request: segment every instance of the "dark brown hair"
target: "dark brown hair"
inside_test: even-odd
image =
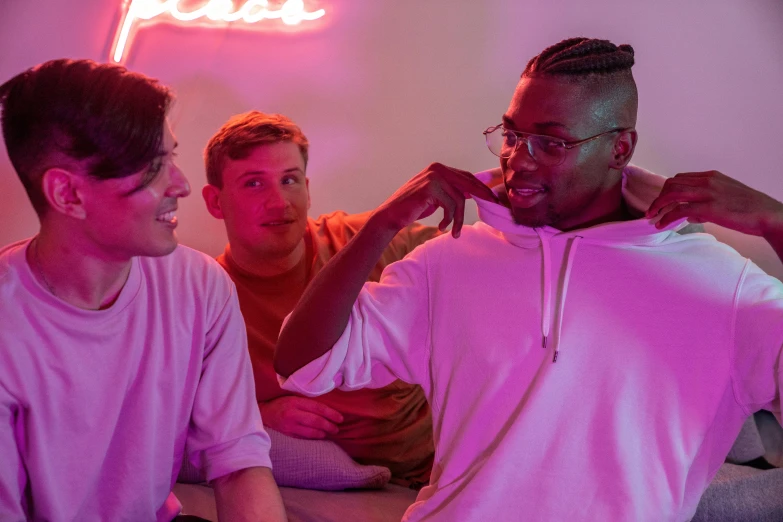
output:
[[[74,60],[60,59],[46,62],[21,73],[0,86],[0,98],[2,130],[9,157],[36,211],[41,216],[48,207],[41,186],[41,177],[47,169],[67,164],[71,161],[85,162],[88,175],[100,179],[121,178],[147,169],[160,152],[165,119],[172,97],[170,91],[156,80],[115,65],[99,64],[90,60]],[[142,186],[150,183],[158,172],[149,168],[142,179]]]

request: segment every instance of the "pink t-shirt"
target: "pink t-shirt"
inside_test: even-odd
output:
[[[248,358],[245,328],[232,282],[218,264],[203,254],[181,246],[165,258],[134,257],[130,275],[116,302],[106,310],[92,311],[76,308],[54,297],[38,283],[25,259],[27,239],[0,250],[0,477],[0,520],[134,520],[171,520],[179,506],[167,500],[179,469],[185,448],[191,462],[205,469],[208,480],[251,466],[271,467],[268,452],[270,443],[256,406],[252,373]]]

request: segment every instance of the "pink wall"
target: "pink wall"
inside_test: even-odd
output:
[[[310,173],[314,215],[339,208],[356,212],[372,208],[430,161],[439,161],[473,171],[495,166],[496,161],[484,148],[480,131],[499,120],[526,60],[547,45],[573,35],[601,37],[635,46],[637,63],[634,69],[640,92],[639,143],[634,162],[668,176],[684,170],[719,169],[782,200],[783,108],[779,94],[783,84],[783,4],[778,0],[691,2],[564,1],[496,0],[465,2],[441,0],[308,0],[308,8],[323,7],[328,12],[317,29],[301,32],[247,32],[160,25],[140,31],[127,64],[130,68],[157,77],[174,88],[179,97],[172,118],[180,145],[180,162],[196,191],[181,204],[179,233],[182,242],[214,255],[222,250],[225,239],[221,224],[206,213],[198,191],[205,181],[201,151],[207,139],[229,115],[251,109],[288,114],[300,124],[312,142]],[[78,57],[106,60],[120,14],[120,0],[2,0],[0,7],[0,82],[32,65],[51,58]],[[38,223],[2,149],[0,153],[0,190],[5,196],[0,209],[0,245],[34,234]],[[783,267],[763,241],[712,229],[777,276],[783,277]]]

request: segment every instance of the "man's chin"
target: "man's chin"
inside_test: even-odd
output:
[[[255,248],[256,253],[260,258],[269,259],[283,259],[293,254],[299,245],[299,241],[268,241]]]
[[[171,254],[175,250],[178,245],[176,238],[172,241],[162,242],[158,244],[148,245],[142,250],[135,255],[146,257],[162,257]]]
[[[545,216],[535,214],[513,209],[511,209],[510,212],[514,223],[518,225],[533,228],[538,228],[546,226],[550,224],[550,220]]]

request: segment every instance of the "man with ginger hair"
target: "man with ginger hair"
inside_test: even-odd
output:
[[[253,366],[258,404],[266,426],[288,435],[305,439],[331,439],[359,463],[388,466],[394,483],[416,487],[428,482],[433,454],[430,411],[420,387],[397,381],[377,389],[338,391],[314,399],[281,390],[272,365],[274,348],[284,317],[291,311],[306,287],[327,261],[343,248],[365,222],[369,214],[350,215],[339,211],[313,219],[307,215],[310,204],[309,181],[306,175],[309,145],[300,128],[285,116],[254,111],[235,116],[225,123],[210,140],[204,151],[208,184],[203,189],[203,196],[210,214],[224,222],[229,242],[224,253],[217,258],[236,284],[240,304],[247,328],[250,355]],[[438,234],[435,228],[412,224],[398,232],[367,275],[368,280],[377,281],[384,267],[402,258],[418,245]]]

